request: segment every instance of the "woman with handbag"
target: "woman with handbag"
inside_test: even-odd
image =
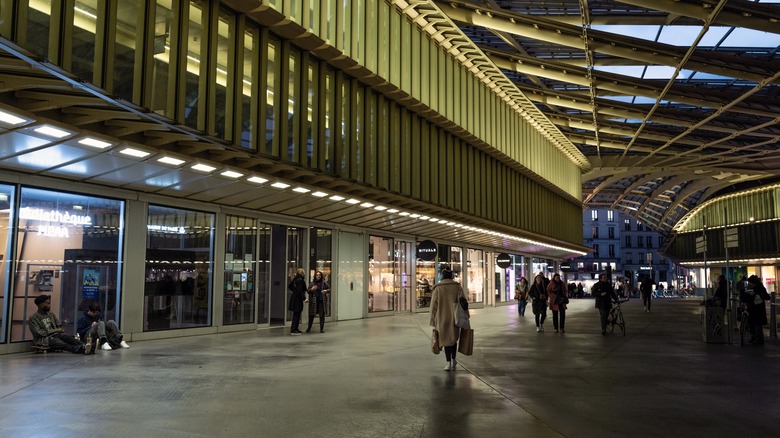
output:
[[[467,298],[460,284],[453,280],[453,273],[450,269],[446,268],[442,270],[442,280],[433,287],[431,299],[430,316],[430,325],[434,327],[438,333],[438,337],[439,345],[444,348],[447,365],[444,369],[448,371],[456,369],[457,363],[456,358],[457,346],[460,330],[455,324],[454,306],[458,305],[460,297]]]
[[[548,286],[546,292],[549,298],[550,305],[553,315],[553,325],[556,333],[560,332],[565,334],[565,315],[566,305],[568,302],[566,287],[562,282],[559,274],[555,274],[552,280]]]
[[[544,332],[543,325],[546,318],[547,302],[547,294],[544,285],[544,278],[542,274],[539,274],[535,277],[534,282],[529,291],[529,295],[532,300],[532,310],[535,316],[536,329],[537,333]]]

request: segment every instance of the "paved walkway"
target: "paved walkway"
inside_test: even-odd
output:
[[[777,437],[780,423],[780,343],[770,338],[764,347],[702,343],[698,299],[654,300],[653,313],[644,313],[639,299],[624,304],[628,335],[601,336],[593,300],[572,300],[567,317],[566,334],[554,334],[550,317],[544,334],[535,333],[530,307],[525,318],[518,317],[515,306],[474,310],[471,319],[476,332],[475,355],[459,358],[461,365],[456,372],[444,372],[444,357],[430,354],[428,314],[392,316],[326,324],[326,332],[289,336],[289,328],[131,343],[132,349],[83,356],[61,353],[47,355],[19,354],[0,356],[0,437],[50,436],[59,437],[419,437]]]

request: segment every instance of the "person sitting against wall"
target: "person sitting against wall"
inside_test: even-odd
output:
[[[64,330],[59,320],[55,314],[51,312],[51,301],[49,295],[40,295],[33,300],[39,309],[28,318],[28,326],[33,336],[33,346],[39,347],[49,350],[63,350],[78,354],[90,354],[92,346],[84,344],[73,336],[64,334]]]
[[[93,352],[100,348],[104,350],[109,350],[121,348],[130,348],[128,344],[123,340],[123,335],[114,320],[103,321],[101,314],[101,307],[97,304],[92,303],[83,312],[77,323],[77,332],[87,345],[93,346]]]

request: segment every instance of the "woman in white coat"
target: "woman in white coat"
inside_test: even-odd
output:
[[[460,297],[466,298],[465,294],[460,284],[453,280],[453,272],[445,268],[442,272],[442,281],[436,284],[433,289],[430,306],[430,325],[436,328],[439,338],[439,345],[443,346],[447,363],[445,370],[455,370],[457,365],[456,359],[457,343],[459,336],[459,328],[455,326],[454,304],[458,303]]]

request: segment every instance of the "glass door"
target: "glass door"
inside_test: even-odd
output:
[[[394,293],[395,297],[394,302],[394,310],[397,312],[412,312],[415,301],[414,296],[415,287],[414,286],[414,246],[412,242],[404,241],[396,241],[395,246],[395,272]]]

